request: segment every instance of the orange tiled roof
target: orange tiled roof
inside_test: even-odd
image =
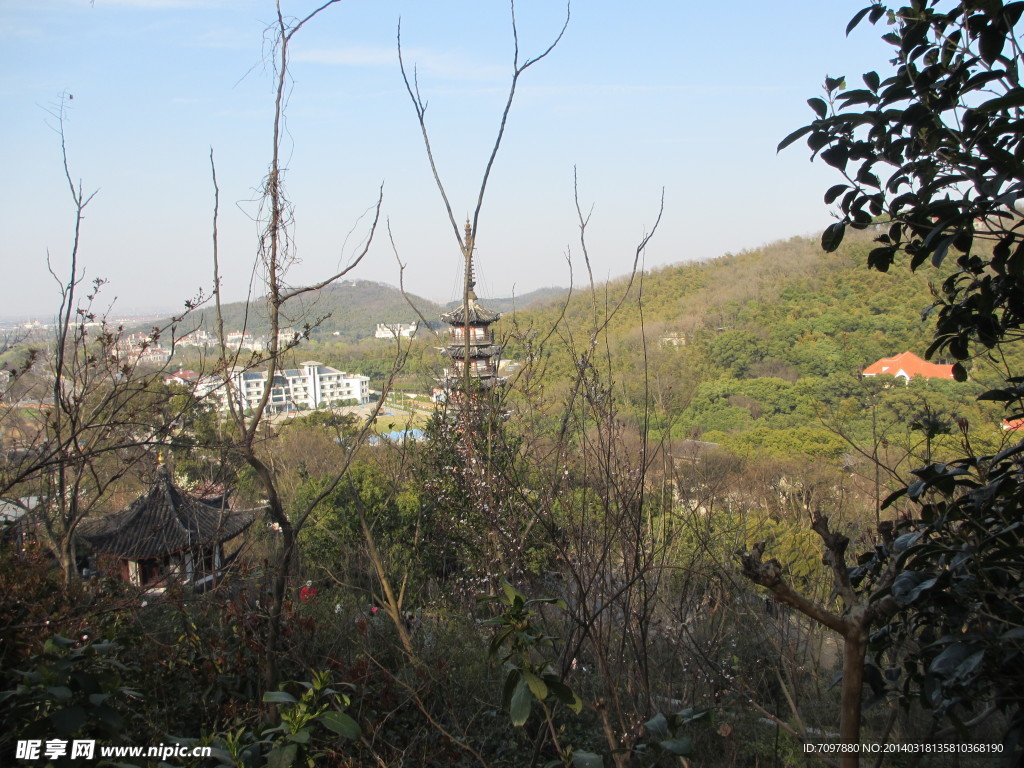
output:
[[[178,368],[178,371],[165,377],[165,383],[169,383],[173,381],[189,382],[194,381],[200,378],[200,374],[189,369]]]
[[[893,357],[883,358],[865,368],[862,373],[865,376],[884,375],[900,376],[909,380],[914,377],[953,379],[953,366],[936,364],[925,361],[913,353],[907,351]]]

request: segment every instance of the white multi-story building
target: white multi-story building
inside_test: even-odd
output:
[[[272,385],[267,407],[274,412],[342,405],[363,404],[369,402],[369,377],[343,372],[315,361],[308,361],[301,364],[300,368],[283,370],[276,372]],[[236,368],[232,373],[232,384],[238,404],[244,409],[255,407],[261,400],[268,385],[266,372],[248,371]],[[227,408],[227,389],[222,387],[217,393],[223,408]]]
[[[375,338],[394,339],[401,337],[409,338],[415,335],[417,331],[419,323],[415,322],[412,323],[378,323],[376,327]]]

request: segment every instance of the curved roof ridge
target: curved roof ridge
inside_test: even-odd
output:
[[[129,559],[141,559],[177,553],[194,547],[214,545],[235,537],[251,525],[264,507],[234,511],[224,502],[219,506],[212,506],[180,489],[173,482],[166,468],[161,468],[153,487],[135,499],[126,509],[95,520],[84,520],[79,527],[79,535],[99,551]]]

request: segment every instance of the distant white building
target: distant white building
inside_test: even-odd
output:
[[[388,339],[396,339],[400,337],[410,338],[415,335],[418,329],[418,321],[411,323],[378,323],[376,327],[375,338]]]
[[[370,398],[369,377],[343,372],[315,361],[308,361],[301,364],[300,368],[277,371],[272,383],[267,407],[273,412],[368,403]],[[253,408],[260,402],[268,385],[266,372],[248,371],[237,368],[232,373],[232,383],[237,403],[244,409]],[[226,410],[228,405],[226,388],[222,387],[217,392],[222,408]]]

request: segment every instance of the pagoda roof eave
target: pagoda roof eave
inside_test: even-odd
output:
[[[488,389],[503,385],[507,383],[506,377],[500,376],[490,376],[484,377],[470,376],[470,381],[471,385],[483,388]],[[465,382],[464,376],[453,376],[449,375],[441,378],[440,382],[446,389],[460,389]]]
[[[476,346],[470,345],[468,352],[468,357],[477,359],[490,358],[500,355],[504,351],[502,347],[498,345]],[[467,351],[464,346],[451,345],[450,347],[442,348],[440,353],[444,356],[454,359],[463,359],[467,357]]]
[[[447,324],[455,326],[470,324],[489,324],[497,321],[501,318],[501,313],[484,308],[472,301],[468,308],[468,313],[464,311],[466,308],[461,306],[441,315],[441,319]]]

